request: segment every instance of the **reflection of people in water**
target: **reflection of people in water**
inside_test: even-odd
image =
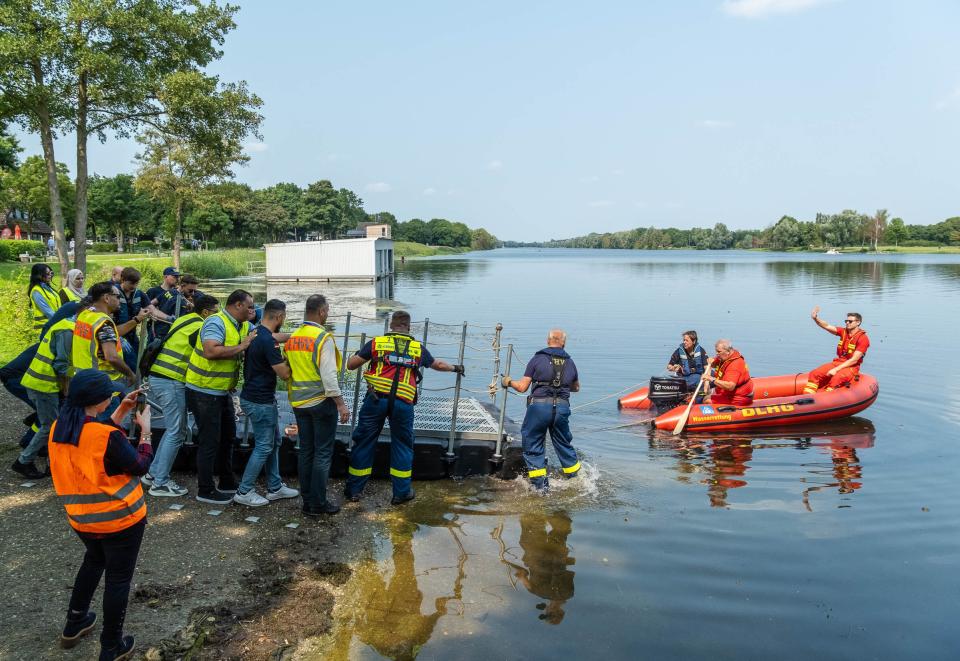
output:
[[[753,449],[750,439],[731,439],[722,441],[715,441],[709,449],[710,461],[709,465],[710,477],[705,481],[708,485],[708,496],[712,507],[724,507],[728,506],[727,497],[728,489],[744,487],[748,484],[744,477],[748,468],[748,462],[752,459]]]
[[[810,494],[822,490],[837,488],[838,493],[843,495],[850,494],[862,487],[862,468],[856,452],[856,448],[851,446],[847,439],[830,439],[829,448],[832,461],[832,475],[835,481],[824,484],[806,488],[803,492],[803,502],[806,509],[811,512]]]
[[[521,531],[519,541],[520,546],[523,550],[522,566],[505,560],[507,564],[515,570],[514,575],[530,593],[545,600],[535,606],[542,611],[538,618],[550,624],[558,624],[563,620],[565,613],[563,605],[574,596],[574,572],[568,568],[575,563],[567,543],[567,539],[572,529],[572,520],[565,512],[545,513],[539,512],[520,515]]]
[[[466,556],[462,553],[453,596],[439,597],[434,601],[434,613],[425,616],[421,612],[423,597],[417,582],[412,541],[418,526],[407,520],[391,526],[392,560],[393,570],[388,583],[384,580],[384,575],[376,571],[364,589],[363,601],[360,605],[362,612],[358,614],[355,632],[358,638],[387,658],[403,660],[416,658],[420,650],[430,639],[437,621],[447,612],[447,603],[451,600],[459,600],[464,576],[463,566]]]

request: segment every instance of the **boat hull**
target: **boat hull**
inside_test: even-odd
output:
[[[685,429],[689,431],[727,431],[797,425],[849,417],[869,407],[879,395],[879,384],[873,376],[861,373],[849,386],[828,392],[822,391],[806,395],[802,391],[807,381],[807,373],[796,374],[754,378],[755,399],[751,406],[741,407],[729,405],[693,404]],[[621,408],[642,410],[651,408],[646,387],[622,398],[619,403]],[[652,421],[654,428],[673,430],[686,409],[685,404],[664,413]]]

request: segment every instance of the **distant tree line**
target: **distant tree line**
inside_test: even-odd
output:
[[[932,225],[908,225],[900,218],[889,219],[887,210],[880,210],[871,216],[852,210],[846,210],[835,214],[818,213],[813,221],[802,221],[785,215],[764,230],[731,230],[723,223],[716,223],[713,228],[698,228],[686,229],[649,227],[608,233],[593,233],[575,238],[532,243],[504,242],[505,247],[528,246],[584,248],[663,249],[675,248],[711,250],[755,248],[777,250],[835,248],[859,246],[876,250],[880,245],[933,247],[938,246],[960,245],[960,217],[953,217]]]

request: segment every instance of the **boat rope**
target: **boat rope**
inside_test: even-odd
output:
[[[571,411],[575,411],[583,409],[631,391],[636,390],[646,384],[640,383],[629,386],[609,395],[593,401],[584,404],[580,404],[571,408]]]

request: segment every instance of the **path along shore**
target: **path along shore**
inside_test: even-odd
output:
[[[362,504],[348,504],[337,516],[316,520],[301,516],[299,499],[290,499],[255,509],[231,503],[217,517],[208,513],[216,507],[195,501],[196,477],[180,474],[174,476],[192,495],[181,498],[148,497],[148,525],[133,583],[125,629],[137,639],[137,659],[260,659],[295,658],[301,641],[330,632],[336,602],[348,589],[355,562],[370,556],[383,512],[389,511],[390,482],[372,481]],[[19,451],[17,442],[24,429],[20,421],[29,409],[5,391],[0,391],[0,419],[7,421],[0,431],[0,562],[8,578],[0,586],[0,603],[4,603],[6,616],[0,620],[0,659],[95,659],[99,650],[99,627],[74,650],[59,650],[58,642],[72,585],[84,548],[70,528],[48,478],[26,487],[29,482],[8,469]],[[331,493],[338,497],[342,490],[342,480],[331,480]],[[102,593],[99,589],[91,608],[100,613]],[[170,510],[170,505],[183,505],[181,510]]]

